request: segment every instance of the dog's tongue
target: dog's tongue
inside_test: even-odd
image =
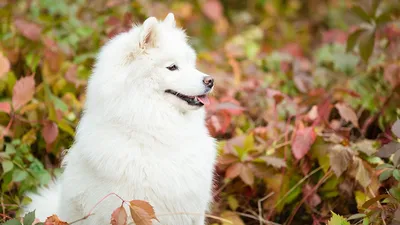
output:
[[[199,101],[205,105],[209,105],[210,103],[208,96],[204,95],[205,96],[197,96],[198,101]]]

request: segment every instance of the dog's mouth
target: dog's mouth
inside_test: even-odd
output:
[[[186,102],[190,105],[195,106],[201,106],[210,104],[210,102],[208,97],[206,94],[195,96],[191,96],[185,95],[181,93],[169,89],[164,92],[177,96],[175,97],[177,97]]]

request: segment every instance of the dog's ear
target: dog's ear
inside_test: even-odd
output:
[[[174,15],[173,13],[169,13],[164,20],[164,23],[169,25],[173,27],[175,27],[176,23],[175,20]]]
[[[141,48],[155,47],[157,35],[157,26],[158,22],[156,18],[154,17],[150,17],[144,21],[141,32],[140,33],[140,42],[139,44]]]

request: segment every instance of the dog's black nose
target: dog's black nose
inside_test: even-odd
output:
[[[211,89],[213,87],[214,83],[214,79],[210,76],[206,76],[205,78],[204,76],[203,82],[205,85],[207,87]]]

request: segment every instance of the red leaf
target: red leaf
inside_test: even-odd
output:
[[[35,84],[34,77],[33,75],[31,76],[23,77],[17,81],[13,89],[12,103],[14,110],[16,110],[30,101],[33,97],[35,90]]]
[[[10,62],[7,57],[5,57],[0,51],[0,78],[4,76],[5,74],[9,72],[10,68]]]
[[[207,17],[215,22],[219,20],[223,17],[223,7],[219,0],[207,0],[204,4],[202,8],[203,10],[203,12]]]
[[[130,201],[130,210],[132,218],[134,221],[136,225],[152,225],[152,223],[151,219],[157,219],[155,215],[155,212],[153,208],[148,202],[139,200],[132,200],[134,201]]]
[[[232,154],[223,154],[225,155],[221,155],[218,159],[218,163],[222,165],[227,165],[235,162],[239,160],[238,159],[237,156],[236,156]]]
[[[113,212],[111,216],[111,225],[126,225],[127,223],[127,214],[123,206],[122,206],[113,211]]]
[[[242,163],[238,162],[228,167],[225,174],[225,177],[228,178],[232,179],[238,177],[241,172],[243,165]]]
[[[53,143],[56,139],[59,133],[58,127],[57,124],[51,121],[46,121],[44,124],[43,131],[42,129],[42,134],[47,144],[49,144]]]
[[[40,39],[42,28],[38,25],[34,23],[26,21],[27,20],[21,19],[16,19],[14,22],[15,26],[20,33],[22,33],[23,36],[31,40],[36,41]]]
[[[10,114],[11,110],[11,106],[9,102],[0,102],[0,111],[5,112],[8,114]]]
[[[358,128],[359,126],[358,122],[358,118],[355,112],[350,107],[343,103],[338,103],[334,106],[338,109],[340,115],[344,120],[349,121],[356,127]]]
[[[297,130],[292,144],[292,152],[296,159],[300,159],[304,157],[308,152],[315,141],[316,137],[316,135],[313,127],[308,127],[301,129]]]

